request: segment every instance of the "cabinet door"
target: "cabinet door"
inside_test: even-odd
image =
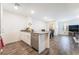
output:
[[[21,40],[22,40],[26,43],[30,45],[31,45],[31,34],[26,32],[22,32],[24,33],[21,33]]]

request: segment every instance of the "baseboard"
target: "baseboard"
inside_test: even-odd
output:
[[[66,34],[59,34],[57,35],[64,36],[69,36]]]
[[[4,45],[8,45],[21,41],[20,39],[19,41],[8,43]]]

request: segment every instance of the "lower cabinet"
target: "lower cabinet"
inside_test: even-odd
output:
[[[27,32],[21,32],[20,39],[24,41],[26,43],[31,46],[31,33]]]

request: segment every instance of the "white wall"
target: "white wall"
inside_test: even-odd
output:
[[[49,29],[54,29],[54,35],[58,35],[58,22],[56,21],[47,21],[46,24],[46,30],[49,31]]]
[[[59,21],[58,24],[58,34],[63,34],[64,30],[64,26],[63,28],[64,24],[63,21]]]
[[[45,22],[38,20],[32,20],[32,29],[33,27],[34,31],[39,32],[42,30],[40,29],[46,29],[46,25]]]
[[[2,35],[5,42],[5,44],[13,42],[20,40],[20,30],[21,30],[25,29],[29,21],[29,19],[27,19],[27,17],[16,14],[3,10],[3,15],[2,13],[3,16],[1,20],[1,31],[2,29],[1,34]]]
[[[67,22],[69,23],[67,24],[72,25],[79,25],[79,18],[76,18]]]
[[[58,34],[66,34],[66,32],[64,32],[64,25],[66,22],[67,26],[70,25],[79,25],[79,19],[77,18],[64,22],[62,21],[58,22],[58,27],[59,31],[58,29]],[[67,31],[68,33],[68,30]]]
[[[5,10],[4,9],[2,13],[1,26],[1,34],[4,40],[5,44],[13,42],[20,40],[20,30],[22,30],[26,28],[27,26],[28,28],[28,23],[32,23],[32,27],[33,26],[32,28],[36,31],[40,31],[41,29],[45,29],[46,27],[46,25],[43,21],[33,20],[33,22],[32,22],[31,17],[27,17],[16,14],[9,12]]]

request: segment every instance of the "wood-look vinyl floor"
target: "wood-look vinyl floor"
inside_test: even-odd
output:
[[[50,46],[49,51],[49,55],[79,55],[79,44],[76,44],[71,36],[67,36],[59,35],[61,36],[56,36],[51,39],[50,40]],[[17,42],[12,43],[5,46],[3,50],[5,50],[1,53],[0,54],[1,55],[38,55],[37,51],[36,51],[25,43],[21,41],[17,41]],[[44,54],[43,53],[43,55],[44,55]]]
[[[72,37],[70,36],[63,36],[59,35],[61,36],[57,36],[51,39],[50,40],[50,49],[49,52],[50,50],[50,55],[79,55],[79,44],[75,43]]]
[[[12,43],[5,46],[2,53],[0,54],[3,55],[37,55],[38,54],[37,51],[36,51],[29,46],[23,42],[22,41],[18,41],[13,43]]]

